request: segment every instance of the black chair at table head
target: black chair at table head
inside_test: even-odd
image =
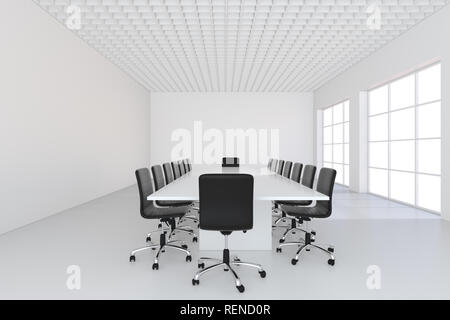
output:
[[[254,177],[248,174],[204,174],[199,177],[200,219],[200,223],[199,228],[204,230],[217,231],[223,234],[225,238],[225,246],[222,260],[210,258],[199,258],[199,268],[204,268],[206,261],[216,261],[218,263],[198,272],[192,281],[193,285],[199,284],[199,277],[207,272],[220,267],[224,268],[232,273],[235,278],[236,287],[242,293],[245,289],[237,274],[233,269],[232,266],[236,265],[252,267],[257,269],[261,277],[265,277],[266,273],[260,265],[236,260],[230,261],[230,253],[228,247],[228,238],[231,233],[235,231],[246,231],[253,228],[253,203]]]
[[[223,157],[222,160],[222,167],[239,167],[239,158],[237,157]]]

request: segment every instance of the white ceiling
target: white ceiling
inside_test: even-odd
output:
[[[66,11],[68,5],[78,5],[81,9],[81,29],[75,32],[90,45],[149,89],[156,92],[236,91],[275,92],[302,92],[314,90],[442,7],[447,4],[450,0],[376,0],[381,12],[381,29],[372,31],[367,24],[368,6],[375,1],[359,0],[33,0],[65,25],[68,15]]]

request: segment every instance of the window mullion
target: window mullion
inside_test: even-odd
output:
[[[388,169],[388,195],[388,199],[391,199],[391,86],[389,83],[388,88]]]

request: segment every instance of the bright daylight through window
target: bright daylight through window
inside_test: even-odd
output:
[[[323,111],[323,166],[333,168],[337,171],[336,182],[347,186],[349,185],[349,102],[348,100],[328,108]]]
[[[441,64],[436,64],[374,89],[369,92],[368,142],[369,192],[378,195],[436,212],[440,212],[441,208],[441,97]]]

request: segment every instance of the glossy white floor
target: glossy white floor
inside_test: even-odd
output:
[[[332,218],[312,223],[318,234],[317,241],[334,243],[336,250],[336,264],[333,268],[328,265],[326,256],[319,252],[305,252],[296,266],[290,264],[294,248],[279,254],[272,252],[235,252],[241,259],[261,263],[267,271],[267,278],[261,279],[255,270],[244,268],[236,268],[247,290],[242,295],[236,291],[231,274],[217,270],[202,278],[200,286],[192,287],[191,280],[197,269],[196,259],[199,255],[195,244],[189,243],[193,256],[193,262],[187,263],[183,255],[175,252],[167,252],[160,261],[160,268],[157,272],[151,269],[152,253],[148,252],[138,255],[136,263],[128,263],[129,250],[144,245],[146,232],[154,228],[155,223],[143,220],[138,213],[138,195],[135,187],[131,187],[9,233],[0,236],[0,298],[115,299],[302,299],[321,298],[325,299],[344,298],[370,299],[413,298],[450,298],[450,223],[441,221],[437,216],[369,195],[351,193],[341,188],[336,189],[334,202],[335,208]],[[67,269],[71,265],[78,265],[81,269],[81,290],[70,290],[66,287]],[[381,289],[369,290],[366,285],[368,276],[367,269],[371,265],[378,265],[381,271]],[[274,237],[278,239],[280,232],[275,232]]]

